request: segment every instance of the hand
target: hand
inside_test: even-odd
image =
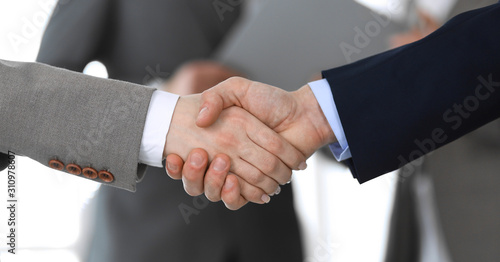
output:
[[[223,110],[232,106],[237,106],[242,108],[249,112],[256,117],[263,123],[281,135],[308,158],[311,155],[322,146],[336,141],[335,136],[312,91],[307,84],[295,92],[288,92],[272,86],[238,77],[233,77],[202,93],[200,111],[196,123],[200,127],[207,127],[214,123]]]
[[[179,68],[172,77],[161,86],[160,89],[166,91],[180,95],[187,95],[200,93],[231,77],[240,75],[240,73],[213,61],[195,61],[187,63]]]
[[[281,137],[261,123],[257,119],[241,109],[236,107],[225,110],[215,124],[207,128],[199,128],[194,123],[200,103],[200,95],[194,95],[180,98],[174,112],[163,155],[174,153],[187,160],[189,152],[197,146],[207,150],[209,160],[213,159],[218,153],[223,152],[228,156],[231,164],[229,171],[239,175],[238,184],[245,199],[257,203],[264,203],[268,201],[268,195],[274,193],[277,189],[279,184],[285,183],[290,179],[291,173],[290,167],[296,169],[305,159],[303,155],[289,144]],[[189,195],[197,195],[203,193],[203,184],[190,184],[189,177],[183,177]],[[191,154],[188,161],[196,166],[202,166],[204,161],[202,155]],[[264,175],[272,173],[271,177]],[[278,159],[275,155],[281,156]]]
[[[205,194],[207,198],[213,201],[223,200],[227,202],[227,207],[231,209],[237,209],[242,206],[247,202],[245,198],[241,193],[239,186],[238,178],[232,174],[226,179],[229,171],[230,163],[229,156],[222,154],[216,155],[208,171],[206,171],[208,160],[208,155],[206,151],[202,149],[193,149],[187,158],[184,168],[182,168],[184,161],[179,156],[172,154],[167,157],[167,162],[166,169],[168,175],[175,179],[181,179],[183,172],[185,174],[184,185],[188,192],[198,192],[202,188],[205,180],[212,185],[207,187]],[[239,75],[239,73],[218,63],[211,61],[196,61],[189,62],[179,68],[171,78],[163,84],[159,89],[181,95],[186,95],[200,93],[233,76]],[[231,184],[231,180],[235,181],[238,185],[238,190],[232,190],[227,194],[223,194],[219,191],[215,192],[211,191],[212,188],[220,188],[227,180],[226,187]],[[262,201],[267,202],[271,199],[267,198]]]
[[[304,154],[308,157],[321,146],[337,141],[312,92],[307,85],[295,92],[290,93],[274,87],[240,78],[232,78],[205,92],[202,97],[204,101],[202,108],[207,108],[198,118],[197,123],[202,126],[210,125],[215,120],[222,109],[235,105],[243,107],[286,138]],[[204,182],[205,191],[220,196],[228,208],[237,209],[242,206],[243,202],[238,202],[236,197],[240,188],[238,181],[229,174],[227,178],[230,184],[223,187],[222,180],[227,173],[215,171],[211,165],[204,176],[204,169],[193,169],[188,162],[183,163],[179,156],[169,155],[166,162],[178,168],[174,170],[169,170],[169,174],[184,175],[198,180],[198,184]],[[217,172],[217,176],[212,175]]]

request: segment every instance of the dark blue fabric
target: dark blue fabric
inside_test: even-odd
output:
[[[418,155],[429,152],[454,140],[495,119],[500,117],[500,92],[495,91],[500,79],[500,3],[458,15],[434,33],[419,41],[357,62],[346,66],[324,71],[323,75],[329,82],[352,155],[347,162],[354,176],[362,183],[403,166],[410,160],[414,160]],[[462,105],[462,112],[457,108]]]

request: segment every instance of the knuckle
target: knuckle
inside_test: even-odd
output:
[[[207,192],[211,195],[219,195],[215,192],[220,192],[223,186],[222,181],[221,181],[217,179],[205,179],[205,187]]]
[[[275,174],[279,168],[277,167],[279,166],[281,161],[276,158],[277,157],[270,157],[266,159],[266,163],[264,166],[262,171],[266,174],[269,175]]]
[[[223,134],[215,136],[215,141],[217,145],[221,148],[225,149],[234,148],[236,144],[237,146],[238,144],[238,140],[236,135],[230,132],[224,132]]]
[[[242,141],[236,145],[236,149],[239,153],[238,154],[241,158],[246,159],[251,159],[253,155],[254,157],[255,152],[255,148],[252,144],[247,142],[248,141]]]
[[[264,193],[264,192],[258,189],[253,189],[249,194],[250,201],[253,202],[258,203],[262,202],[261,198]]]
[[[248,179],[250,180],[248,182],[253,185],[258,185],[262,183],[265,179],[265,177],[262,173],[258,172],[259,173],[255,172],[256,173],[250,174],[250,175]]]
[[[221,114],[221,118],[225,121],[229,122],[232,126],[234,125],[241,129],[245,128],[247,127],[248,119],[248,113],[244,110],[238,107],[229,107],[224,110]]]
[[[204,91],[201,94],[201,101],[212,101],[215,97],[216,94],[212,91],[214,90],[209,89]]]
[[[210,90],[206,90],[202,92],[201,95],[201,100],[204,101],[208,99],[211,95],[211,91]]]
[[[233,76],[229,78],[225,81],[229,84],[234,84],[236,85],[240,83],[245,80],[244,78],[237,76]]]
[[[269,132],[263,132],[262,137],[264,140],[265,145],[266,143],[266,148],[269,152],[277,154],[279,154],[283,152],[283,144],[281,140],[276,136]]]

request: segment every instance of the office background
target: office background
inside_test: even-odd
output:
[[[316,153],[308,162],[309,166],[308,170],[295,173],[293,181],[297,211],[302,225],[306,261],[382,261],[396,175],[390,174],[360,186],[352,177],[346,168],[333,162],[331,157]],[[19,196],[17,249],[19,253],[15,255],[6,253],[7,246],[0,244],[0,261],[54,261],[75,262],[80,261],[80,256],[87,248],[89,237],[87,233],[92,226],[88,222],[92,212],[92,197],[98,185],[93,182],[61,174],[22,156],[19,160],[19,171],[18,184]],[[34,61],[43,31],[56,1],[52,0],[23,0],[0,3],[0,59],[21,61]],[[393,25],[404,26],[405,20],[394,8],[394,1],[386,0],[364,0],[359,2],[379,12],[392,12]],[[250,1],[249,16],[260,14],[267,1],[263,0]],[[94,63],[87,68],[86,73],[106,78],[105,68],[98,63]],[[0,239],[4,239],[6,233],[4,223],[7,218],[6,208],[0,208]],[[4,171],[0,175],[0,199],[5,200],[7,185]],[[371,218],[370,223],[359,223],[367,215]],[[397,7],[404,9],[406,1],[402,1]],[[359,245],[365,247],[364,252],[358,252]],[[354,36],[353,26],[344,30],[351,32]],[[332,44],[333,48],[338,49],[338,44]],[[375,45],[369,47],[375,53]],[[338,65],[349,62],[344,59]]]

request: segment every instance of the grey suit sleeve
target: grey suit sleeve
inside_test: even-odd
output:
[[[6,153],[9,149],[17,154],[27,156],[47,166],[53,158],[66,164],[73,163],[83,167],[93,167],[96,171],[107,170],[113,174],[114,180],[109,185],[135,191],[136,182],[142,178],[146,167],[138,163],[139,150],[146,116],[153,89],[138,85],[123,82],[92,77],[36,63],[21,63],[0,60],[0,152]]]

